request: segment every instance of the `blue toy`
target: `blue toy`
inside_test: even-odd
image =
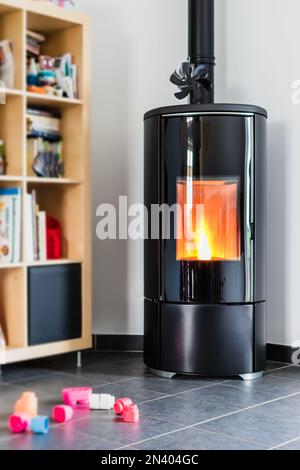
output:
[[[30,429],[33,433],[38,434],[47,434],[49,429],[49,418],[46,416],[37,416],[33,418],[32,417],[30,424]]]

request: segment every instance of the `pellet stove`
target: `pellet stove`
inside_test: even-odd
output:
[[[176,207],[176,216],[168,237],[162,232],[167,211],[162,211],[159,237],[145,240],[144,304],[144,362],[152,372],[169,378],[177,373],[222,376],[240,375],[244,379],[256,378],[262,375],[265,365],[265,221],[266,212],[265,191],[266,163],[266,111],[258,106],[214,103],[214,0],[189,0],[189,58],[170,79],[180,89],[176,95],[179,99],[189,96],[190,104],[160,108],[149,111],[145,116],[144,197],[149,216],[148,225],[154,224],[150,216],[152,206]]]

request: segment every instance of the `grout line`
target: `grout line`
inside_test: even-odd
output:
[[[198,423],[195,423],[191,425],[186,426],[176,430],[163,433],[154,437],[146,439],[130,444],[131,446],[140,444],[156,438],[163,437],[167,435],[172,434],[176,432],[181,431],[195,427],[202,425],[214,421],[233,415],[243,412],[251,410],[267,404],[275,402],[283,399],[288,398],[295,396],[300,395],[300,392],[296,392],[296,393],[266,401],[258,404],[249,406],[238,410],[221,415],[213,418],[207,419]],[[128,447],[128,445],[118,448],[118,450]],[[260,444],[265,445],[264,442]]]
[[[277,371],[279,370],[288,368],[293,367],[293,364],[290,364],[283,366],[276,368],[275,368],[268,370],[265,371],[265,374],[272,374],[272,372]]]
[[[268,450],[273,450],[281,447],[288,444],[296,441],[300,439],[300,436],[299,436],[295,438],[279,444],[275,446],[269,448]]]
[[[300,375],[299,373],[299,378],[293,378],[284,376],[276,375],[269,374],[270,377],[287,381],[287,382],[294,383],[299,382]]]
[[[240,441],[247,443],[251,443],[265,448],[265,450],[268,450],[266,444],[262,444],[262,443],[258,441],[241,438],[233,436],[228,434],[222,433],[215,431],[208,430],[204,428],[199,428],[195,426],[195,429],[197,429],[203,432],[214,434],[218,436],[221,436]]]
[[[214,387],[223,384],[224,384],[228,381],[223,381],[225,382],[221,382],[204,385],[203,386],[190,389],[179,392],[172,394],[164,394],[164,396],[162,397],[157,397],[152,399],[146,400],[142,402],[138,403],[139,405],[143,404],[147,404],[155,401],[160,400],[167,398],[169,398],[187,393],[198,390],[201,390],[205,388]],[[154,392],[154,390],[144,389],[146,390]],[[162,392],[157,392],[160,393],[164,393]]]

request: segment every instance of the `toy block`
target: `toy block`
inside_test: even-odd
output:
[[[33,433],[38,434],[47,434],[49,429],[49,418],[46,416],[37,416],[33,418],[32,417],[30,424],[30,429]]]
[[[132,400],[130,398],[126,397],[122,398],[117,399],[113,407],[115,412],[117,415],[121,415],[123,412],[126,406],[128,406],[132,404]]]
[[[30,416],[24,413],[20,413],[16,414],[16,413],[9,417],[9,421],[8,422],[10,430],[14,433],[19,433],[24,432],[28,430],[30,425]]]
[[[136,423],[139,422],[139,410],[136,404],[131,404],[127,406],[126,405],[123,411],[122,416],[124,422],[132,423]]]
[[[62,398],[65,404],[69,405],[74,406],[77,404],[85,404],[89,405],[90,399],[90,397],[92,390],[90,387],[76,387],[72,388],[66,388],[62,390]]]
[[[90,399],[90,409],[97,410],[109,410],[113,408],[115,401],[115,397],[109,394],[91,394]]]
[[[58,405],[53,408],[52,415],[53,420],[57,422],[65,422],[71,420],[73,416],[74,412],[71,406],[67,405]]]
[[[15,414],[24,414],[22,413],[29,415],[30,418],[37,416],[38,407],[38,403],[37,398],[34,392],[26,391],[28,392],[23,392],[21,396],[17,401],[15,404],[14,410]]]

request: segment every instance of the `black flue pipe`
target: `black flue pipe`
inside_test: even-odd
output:
[[[201,102],[204,103],[214,103],[214,68],[215,64],[214,47],[214,0],[188,0],[188,55],[191,63],[196,64],[207,64],[208,78],[212,84],[211,90],[205,90]]]

